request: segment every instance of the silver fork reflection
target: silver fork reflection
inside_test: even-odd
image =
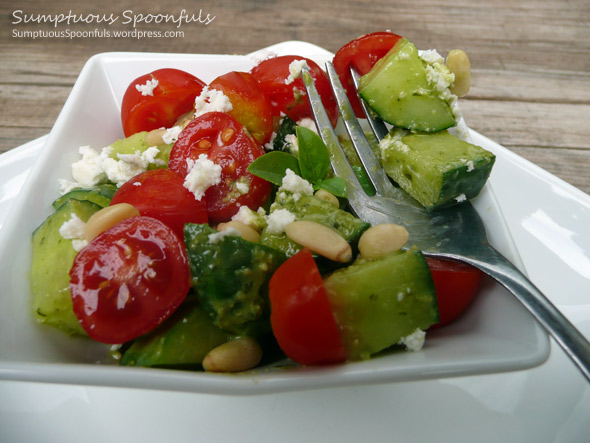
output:
[[[326,66],[342,118],[356,151],[376,193],[373,197],[366,194],[349,163],[322,103],[312,78],[307,69],[302,72],[303,78],[319,133],[329,149],[334,173],[346,181],[349,204],[358,217],[374,225],[381,223],[397,223],[405,226],[409,232],[411,244],[420,248],[426,256],[451,259],[473,265],[492,277],[516,297],[559,344],[585,377],[590,382],[590,343],[532,283],[529,279],[489,244],[485,228],[479,215],[468,201],[449,208],[427,211],[401,189],[393,186],[375,155],[373,149],[356,117],[332,64],[328,62]],[[369,125],[379,141],[387,134],[387,129],[383,122],[373,117],[372,112],[365,108]],[[358,83],[358,75],[353,71],[353,77]]]

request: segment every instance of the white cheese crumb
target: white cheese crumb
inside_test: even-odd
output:
[[[313,186],[306,180],[296,174],[291,169],[287,169],[285,175],[282,180],[281,190],[286,191],[292,192],[294,196],[307,195],[313,195]]]
[[[277,133],[273,131],[273,132],[269,141],[265,144],[264,143],[264,148],[267,152],[268,151],[274,150],[274,140],[276,139],[277,135]]]
[[[475,169],[474,164],[472,160],[468,160],[466,164],[467,166],[467,170],[465,171],[469,172],[473,171]]]
[[[230,99],[221,91],[213,89],[210,90],[206,85],[198,96],[195,98],[195,118],[209,112],[230,112],[233,108]]]
[[[264,49],[258,51],[251,56],[255,66],[256,66],[266,60],[273,59],[271,58],[275,58],[279,55],[271,51]]]
[[[293,134],[287,134],[285,137],[285,142],[288,146],[289,150],[292,154],[297,155],[299,149],[297,136]]]
[[[289,66],[289,76],[285,80],[285,84],[288,85],[292,83],[293,81],[301,76],[301,72],[304,67],[308,67],[306,60],[293,60]]]
[[[136,186],[142,186],[142,183],[140,182],[133,182],[133,185]]]
[[[235,228],[231,227],[229,227],[225,229],[225,230],[213,233],[208,235],[208,239],[211,244],[213,244],[217,243],[221,241],[226,237],[231,236],[241,236],[240,232]]]
[[[243,195],[248,193],[250,188],[248,183],[246,182],[238,181],[236,182],[235,183],[235,187],[239,193]]]
[[[297,125],[300,126],[304,127],[313,131],[317,134],[318,132],[317,127],[315,121],[311,118],[307,117],[297,121]]]
[[[71,213],[70,219],[69,219],[62,224],[59,229],[59,234],[65,239],[72,240],[72,245],[75,250],[79,251],[88,244],[88,241],[84,239],[84,230],[85,224],[75,213]]]
[[[286,209],[277,209],[270,214],[267,218],[267,232],[271,234],[279,234],[284,232],[286,226],[291,223],[295,221],[296,218],[295,215]]]
[[[200,201],[208,188],[221,182],[221,166],[209,160],[206,154],[200,154],[197,160],[187,159],[189,171],[184,181],[184,186],[195,195],[196,200]]]
[[[167,129],[163,136],[162,137],[162,141],[163,139],[164,143],[169,144],[175,143],[178,139],[179,134],[182,132],[183,128],[182,126],[174,126],[172,127]]]
[[[81,146],[79,149],[79,153],[83,157],[78,161],[74,162],[71,167],[73,179],[82,187],[89,188],[106,180],[106,175],[102,165],[105,156],[100,154],[89,146]]]
[[[162,162],[155,158],[160,152],[158,148],[153,146],[142,152],[137,151],[133,154],[117,154],[118,160],[112,158],[107,155],[111,152],[108,147],[103,150],[103,162],[102,167],[109,180],[114,183],[119,187],[135,176],[146,171],[150,164],[158,164]]]
[[[407,336],[402,338],[399,343],[405,346],[407,351],[415,352],[420,351],[423,347],[425,341],[425,337],[426,333],[420,329],[416,329],[413,333]]]
[[[151,79],[153,80],[148,80],[145,85],[137,84],[135,86],[137,90],[137,91],[141,92],[142,96],[154,96],[153,92],[155,88],[156,88],[158,84],[158,80],[156,79]]]
[[[238,212],[231,217],[232,221],[238,221],[242,223],[251,227],[256,230],[260,230],[266,225],[264,209],[262,207],[256,212],[251,209],[247,206],[240,206]],[[259,211],[262,209],[262,212]]]
[[[463,202],[463,201],[467,200],[466,196],[465,194],[461,194],[456,197],[455,196],[455,200],[459,203]]]
[[[427,50],[423,50],[419,51],[419,56],[426,62],[430,64],[437,63],[445,64],[444,63],[444,59],[436,49],[429,49]]]

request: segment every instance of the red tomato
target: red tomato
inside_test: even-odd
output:
[[[111,204],[128,203],[134,206],[142,216],[147,216],[155,218],[165,223],[177,233],[182,240],[183,235],[184,223],[208,223],[207,205],[205,197],[200,201],[196,200],[194,196],[183,184],[183,179],[173,172],[165,169],[154,169],[140,174],[129,180],[119,188],[112,199]]]
[[[183,244],[168,226],[154,218],[140,216],[126,219],[102,233],[77,254],[70,272],[70,285],[74,312],[90,338],[104,343],[117,344],[124,343],[150,331],[170,315],[186,297],[190,287],[190,273],[187,256]]]
[[[232,110],[227,112],[246,127],[252,136],[261,144],[265,144],[270,140],[273,130],[273,121],[272,108],[268,99],[258,83],[250,73],[233,71],[218,77],[210,83],[209,88],[219,90],[228,97],[232,104]]]
[[[434,283],[438,302],[440,319],[438,323],[430,327],[433,328],[440,327],[452,322],[456,319],[465,311],[476,295],[483,277],[483,272],[473,266],[458,262],[427,257],[426,259],[430,268]]]
[[[310,250],[305,248],[284,262],[273,275],[269,283],[269,295],[271,306],[271,323],[273,331],[279,345],[285,354],[294,361],[304,365],[337,363],[346,360],[346,355],[324,286],[321,277]]]
[[[219,112],[212,112],[201,115],[189,123],[181,133],[171,152],[169,162],[169,168],[183,178],[189,173],[187,159],[197,160],[200,154],[206,154],[208,159],[221,166],[221,182],[210,187],[205,193],[210,223],[217,223],[228,220],[238,211],[239,207],[244,205],[256,210],[264,203],[270,194],[271,186],[269,182],[253,175],[247,171],[247,167],[257,158],[264,154],[264,150],[249,134],[240,123],[228,114]]]
[[[346,90],[356,115],[360,118],[365,118],[365,116],[356,92],[350,71],[350,66],[354,67],[360,75],[364,75],[369,72],[376,62],[386,54],[395,44],[401,37],[390,32],[377,32],[365,35],[351,41],[338,50],[333,60],[333,64],[342,84]]]
[[[282,112],[295,121],[312,116],[311,110],[301,76],[287,85],[287,80],[290,76],[289,65],[296,60],[305,60],[309,67],[310,72],[333,126],[337,125],[338,117],[337,104],[332,92],[327,74],[313,61],[304,57],[296,56],[281,56],[263,61],[250,71],[270,100],[273,110],[273,115],[278,117]]]
[[[200,94],[205,84],[198,78],[186,72],[176,69],[166,68],[153,71],[134,80],[128,87],[123,98],[121,109],[121,116],[124,133],[126,137],[136,133],[164,127],[168,128],[174,125],[178,118],[183,114],[193,109],[195,97]],[[135,86],[144,85],[149,81],[157,80],[157,85],[153,90],[151,95],[143,95]]]

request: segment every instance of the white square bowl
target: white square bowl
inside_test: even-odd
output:
[[[0,379],[157,389],[224,394],[253,394],[355,384],[394,382],[520,370],[541,364],[548,358],[550,349],[548,337],[527,311],[504,289],[488,278],[475,302],[461,319],[452,325],[428,333],[425,348],[419,353],[389,351],[368,361],[323,367],[277,367],[261,368],[236,375],[116,366],[108,361],[108,346],[81,338],[71,338],[54,329],[36,324],[30,311],[29,273],[31,254],[31,233],[52,212],[51,203],[59,194],[58,178],[70,178],[70,164],[78,158],[78,146],[89,145],[99,149],[122,137],[120,107],[122,96],[129,83],[138,76],[158,68],[173,67],[188,71],[208,83],[219,75],[232,70],[248,71],[254,64],[253,56],[126,53],[106,53],[93,56],[84,67],[45,145],[0,232]],[[493,193],[494,172],[489,183],[474,204],[483,219],[492,245],[518,265],[520,260]],[[333,55],[317,46],[301,42],[285,42],[265,49],[281,55],[294,54],[311,58],[321,65]]]

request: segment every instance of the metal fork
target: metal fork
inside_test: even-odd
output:
[[[356,117],[332,64],[328,62],[326,67],[344,124],[366,172],[376,192],[374,196],[367,195],[361,186],[339,142],[338,137],[331,124],[309,71],[303,68],[302,75],[319,133],[330,152],[332,166],[336,175],[346,181],[349,205],[358,217],[374,225],[381,223],[397,223],[405,226],[409,232],[411,244],[418,246],[426,256],[444,258],[463,262],[475,266],[496,280],[516,297],[559,344],[590,383],[590,343],[532,283],[529,279],[489,244],[482,220],[469,201],[443,209],[427,211],[400,188],[394,187],[375,156],[373,149]],[[364,102],[368,123],[379,141],[389,132],[384,123],[374,117]],[[352,70],[353,78],[358,85],[358,74]]]

